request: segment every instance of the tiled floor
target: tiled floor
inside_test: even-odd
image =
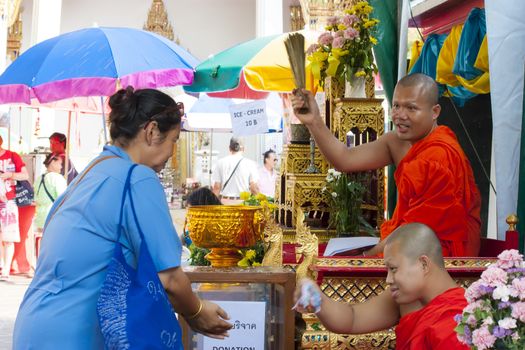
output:
[[[31,280],[26,277],[13,276],[9,282],[0,281],[0,349],[12,349],[12,335],[17,312],[21,301],[26,290]]]

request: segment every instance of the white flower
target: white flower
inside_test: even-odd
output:
[[[509,298],[511,292],[507,286],[506,285],[502,285],[500,284],[494,290],[492,294],[493,298],[497,300],[502,300],[500,301],[506,302],[510,299]]]
[[[509,317],[505,317],[505,318],[499,321],[498,320],[498,325],[502,328],[508,329],[512,329],[516,328],[516,319]]]
[[[332,192],[331,194],[333,198],[335,198],[339,195],[335,192]]]
[[[482,324],[485,325],[491,325],[495,322],[494,321],[491,316],[488,316],[488,317],[484,319]]]
[[[332,182],[334,178],[330,175],[329,174],[326,178],[326,181],[330,183],[331,182]]]
[[[335,169],[331,168],[329,169],[328,170],[328,174],[331,175],[335,173]]]
[[[333,174],[334,177],[337,178],[341,175],[341,172],[337,171],[334,171]]]

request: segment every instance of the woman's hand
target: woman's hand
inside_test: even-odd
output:
[[[201,300],[202,304],[202,309],[198,315],[194,318],[186,319],[186,321],[192,329],[209,337],[219,339],[223,339],[229,336],[227,331],[233,327],[233,325],[225,320],[229,320],[229,317],[225,311],[216,304],[205,300]]]

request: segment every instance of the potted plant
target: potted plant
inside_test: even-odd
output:
[[[322,87],[326,76],[336,77],[340,82],[346,82],[345,97],[365,97],[365,78],[374,74],[377,70],[372,51],[372,47],[377,44],[377,40],[373,35],[379,20],[369,17],[374,8],[366,1],[360,1],[350,9],[345,11],[345,15],[330,17],[327,22],[326,31],[320,35],[317,43],[310,46],[307,51],[307,57],[310,62],[313,74]]]
[[[364,230],[367,235],[374,234],[374,230],[362,217],[361,206],[363,202],[363,197],[366,192],[367,186],[367,178],[366,174],[350,174],[342,173],[333,169],[329,169],[326,178],[326,184],[322,191],[327,192],[330,199],[331,210],[329,227],[336,229],[338,236],[356,236],[361,235]]]

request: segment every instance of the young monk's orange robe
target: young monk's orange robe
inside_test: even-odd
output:
[[[409,223],[422,223],[432,228],[441,242],[444,256],[475,256],[479,255],[480,237],[480,196],[475,182],[470,164],[456,138],[454,134],[448,127],[440,126],[431,132],[428,136],[414,144],[399,164],[394,175],[398,190],[398,201],[392,218],[381,225],[381,239],[385,239],[391,232],[401,225]]]
[[[469,350],[467,345],[460,343],[454,330],[457,325],[454,316],[461,313],[467,304],[464,294],[465,289],[457,287],[448,290],[436,297],[422,309],[408,314],[402,317],[399,323],[396,327],[396,350]]]

